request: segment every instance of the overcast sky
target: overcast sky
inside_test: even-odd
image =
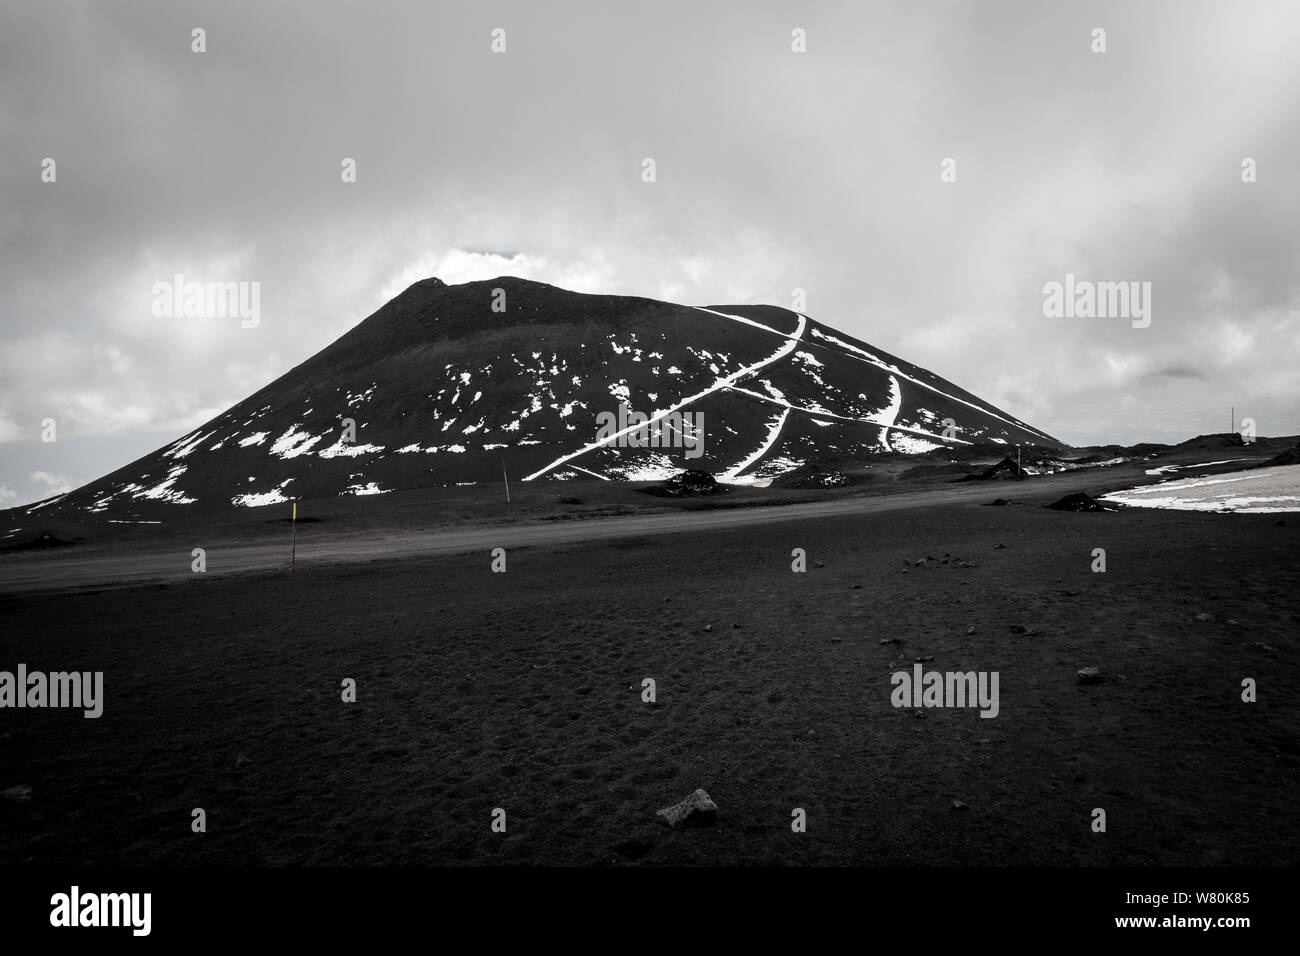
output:
[[[805,289],[807,314],[946,377],[1068,443],[1178,441],[1252,416],[1261,435],[1300,433],[1300,4],[1293,2],[704,2],[236,2],[0,0],[0,507],[35,500],[93,479],[185,433],[321,349],[415,279],[435,274],[450,283],[514,274],[581,291],[633,294],[694,304],[746,301],[791,306],[793,289]],[[195,280],[260,282],[261,323],[245,329],[237,318],[155,318],[152,287],[178,273]],[[1044,283],[1078,280],[1151,282],[1151,320],[1044,316]],[[357,182],[340,181],[345,157],[356,159]],[[56,420],[57,441],[41,442],[43,419]],[[206,53],[192,52],[193,29],[206,30]],[[642,159],[655,159],[656,182],[642,182]],[[505,53],[491,51],[493,28],[505,29]],[[806,53],[792,51],[794,29],[806,31]],[[1254,159],[1257,182],[1242,182],[1244,159]],[[956,182],[941,181],[944,159],[955,160]],[[55,182],[42,182],[44,159],[55,159]],[[1094,28],[1105,29],[1105,53],[1094,52]]]

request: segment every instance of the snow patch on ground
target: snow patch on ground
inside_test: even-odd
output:
[[[341,495],[354,495],[358,496],[369,495],[383,494],[387,492],[379,488],[375,482],[372,481],[365,484],[356,483],[348,487]]]
[[[1104,495],[1103,499],[1131,506],[1178,510],[1243,513],[1276,513],[1300,511],[1300,464],[1228,473],[1211,477],[1163,482]]]

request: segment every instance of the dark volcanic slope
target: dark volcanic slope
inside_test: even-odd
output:
[[[1055,440],[937,376],[796,313],[770,306],[688,307],[639,298],[579,294],[511,277],[450,287],[434,277],[416,283],[338,340],[236,406],[176,442],[57,500],[33,506],[49,515],[73,512],[152,517],[181,505],[211,508],[499,479],[504,461],[512,479],[573,477],[585,473],[613,479],[655,479],[685,465],[705,468],[734,480],[766,480],[810,461],[925,451],[942,445],[945,418],[954,420],[956,440],[1059,445]],[[597,413],[618,411],[620,400],[647,414],[676,411],[703,414],[703,456],[687,460],[683,450],[597,445]],[[505,311],[493,311],[494,289],[505,290]],[[343,441],[345,420],[355,421],[355,442]]]

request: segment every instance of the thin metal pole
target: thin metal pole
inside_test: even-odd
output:
[[[506,472],[506,466],[504,460],[502,460],[503,478],[505,485],[507,504],[510,504],[510,497],[508,481],[508,476]]]

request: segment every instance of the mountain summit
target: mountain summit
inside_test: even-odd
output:
[[[163,504],[209,508],[267,504],[298,498],[374,493],[434,485],[500,480],[503,461],[512,480],[596,477],[614,480],[658,479],[687,467],[708,470],[724,481],[762,483],[814,461],[926,452],[949,443],[1062,444],[936,375],[793,311],[764,305],[685,306],[636,297],[579,294],[532,281],[504,277],[454,286],[432,277],[415,283],[333,343],[235,406],[175,442],[99,480],[34,508],[139,514]],[[639,443],[640,431],[622,427],[641,413],[665,441]],[[698,447],[688,446],[682,422],[698,424]]]

